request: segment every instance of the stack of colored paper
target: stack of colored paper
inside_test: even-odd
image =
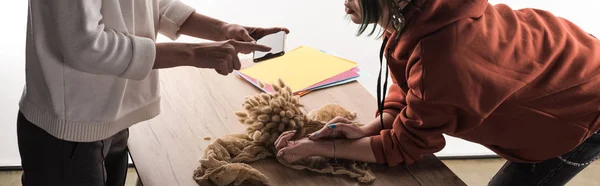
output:
[[[260,62],[250,67],[237,71],[238,75],[262,90],[269,93],[274,92],[272,85],[276,83],[281,79],[291,88],[295,95],[304,95],[312,91],[355,81],[359,75],[359,71],[355,62],[349,61],[320,51],[306,46],[302,46],[288,52],[282,56]],[[261,83],[265,87],[260,87]]]

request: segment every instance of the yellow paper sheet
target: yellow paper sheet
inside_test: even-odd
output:
[[[285,55],[258,63],[251,67],[239,71],[264,83],[273,84],[277,83],[278,79],[282,79],[292,90],[294,92],[298,91],[320,82],[351,69],[357,66],[356,63],[324,53],[318,50],[306,46],[302,46],[286,53]]]

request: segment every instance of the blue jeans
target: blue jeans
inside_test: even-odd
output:
[[[507,162],[492,179],[489,183],[490,186],[514,186],[525,185],[529,186],[538,185],[564,185],[580,172],[597,159],[600,154],[600,133],[597,132],[587,139],[581,144],[573,150],[561,156],[537,163],[517,163]]]

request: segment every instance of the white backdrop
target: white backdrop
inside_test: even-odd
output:
[[[378,53],[380,41],[365,36],[355,37],[356,26],[344,17],[343,0],[306,0],[300,1],[262,0],[182,0],[195,7],[198,11],[210,16],[230,22],[256,26],[287,26],[291,31],[287,41],[287,49],[292,49],[301,45],[307,45],[350,60],[357,62],[363,73],[359,80],[371,94],[375,95],[378,66]],[[27,7],[27,1],[6,1],[0,8],[0,16],[3,20],[0,29],[0,87],[0,166],[20,166],[20,161],[17,146],[15,121],[18,108],[17,104],[23,88],[24,80],[24,60]],[[595,19],[599,17],[600,1],[583,0],[559,1],[530,0],[526,1],[516,0],[491,0],[490,3],[505,3],[514,8],[532,7],[549,10],[558,15],[569,19],[594,35],[600,36],[600,26]],[[447,136],[447,147],[436,155],[443,157],[472,156],[487,156],[495,154],[482,146]],[[197,42],[201,40],[182,36],[177,42]],[[160,36],[158,42],[170,42],[164,37]]]
[[[25,80],[24,79],[25,40],[26,32],[27,1],[5,1],[6,5],[0,6],[0,16],[2,21],[0,28],[0,122],[0,166],[11,166],[20,165],[20,160],[17,147],[16,130],[16,121],[18,106],[17,104],[22,92]]]

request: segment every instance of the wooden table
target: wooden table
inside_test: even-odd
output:
[[[239,123],[234,115],[234,111],[240,111],[245,96],[257,94],[259,90],[233,74],[226,77],[219,75],[212,70],[206,70],[183,67],[179,67],[161,71],[161,88],[162,100],[161,105],[162,113],[154,119],[138,124],[130,128],[129,149],[141,182],[147,186],[199,185],[192,179],[192,172],[199,165],[198,161],[202,154],[203,149],[216,139],[227,134],[243,132],[246,126]],[[373,165],[372,169],[376,176],[376,180],[372,185],[422,185],[429,186],[452,185],[466,185],[461,180],[433,155],[428,155],[424,160],[409,166],[399,166],[391,168],[384,165]],[[301,98],[307,110],[315,109],[327,103],[337,103],[350,110],[358,113],[358,121],[367,122],[373,118],[376,108],[376,100],[359,83],[355,82],[344,85],[313,92]],[[275,185],[359,185],[356,181],[345,176],[334,176],[290,169],[280,165],[272,158],[249,164],[266,174]],[[204,140],[205,137],[212,137],[211,141]]]

